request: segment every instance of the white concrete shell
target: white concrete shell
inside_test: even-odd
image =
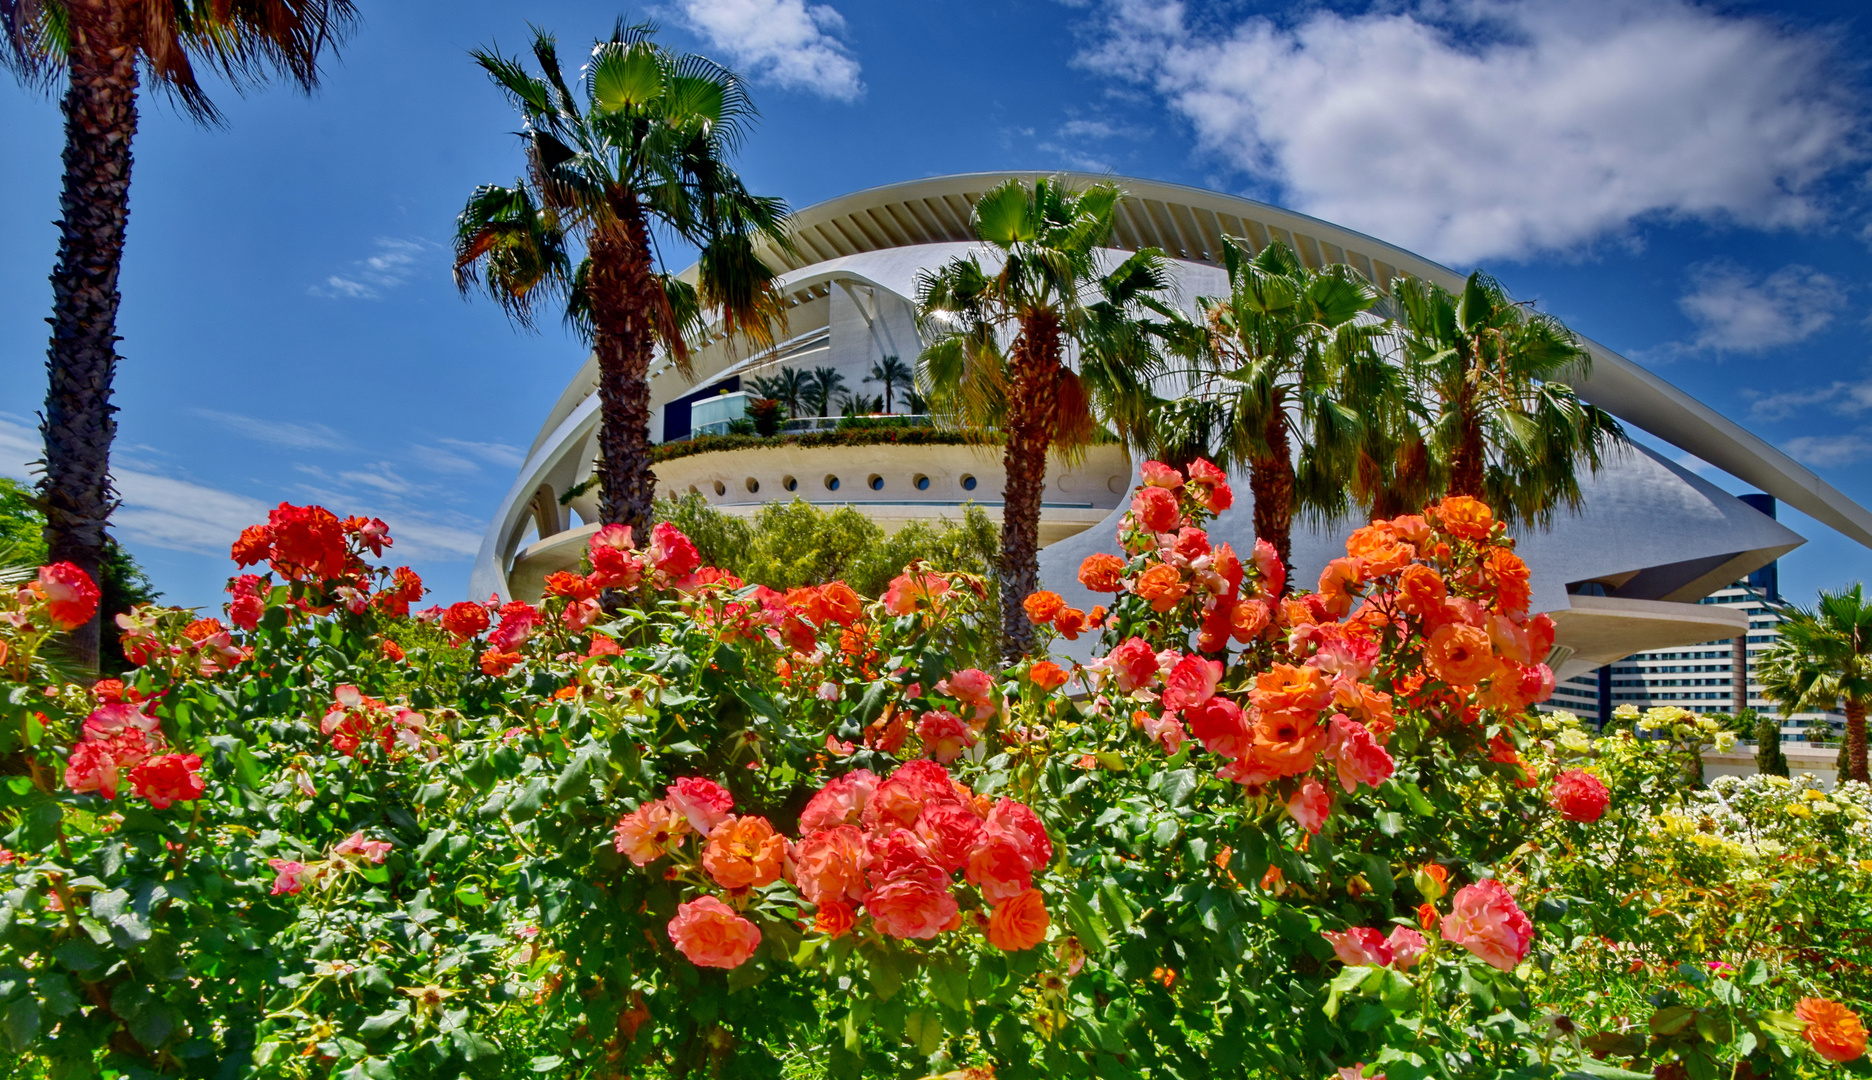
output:
[[[1587,484],[1584,511],[1524,537],[1520,549],[1533,569],[1537,607],[1552,612],[1560,628],[1562,676],[1641,650],[1731,637],[1746,630],[1746,616],[1694,601],[1804,543],[1802,537],[1700,478],[1647,451],[1637,449]],[[806,208],[792,217],[800,257],[767,252],[789,297],[789,321],[776,350],[749,358],[717,334],[694,355],[692,379],[662,361],[652,370],[653,439],[687,422],[684,397],[727,380],[784,366],[833,367],[856,389],[869,365],[886,354],[912,361],[919,349],[912,299],[916,274],[970,249],[969,210],[981,193],[1010,176],[1035,177],[1042,173],[994,173],[938,177],[870,189]],[[966,497],[998,510],[999,461],[964,447],[868,448],[761,450],[696,455],[659,468],[659,492],[696,490],[737,513],[774,497],[857,504],[888,524],[954,510]],[[1419,256],[1339,226],[1247,199],[1154,181],[1118,179],[1130,196],[1121,204],[1114,249],[1162,248],[1173,260],[1182,304],[1227,290],[1220,264],[1222,236],[1241,238],[1257,249],[1277,240],[1290,244],[1310,266],[1348,262],[1385,291],[1403,274],[1459,288],[1462,276]],[[550,412],[485,537],[470,583],[474,595],[535,595],[545,572],[573,564],[596,516],[593,492],[560,504],[560,496],[589,478],[596,453],[595,362],[589,358]],[[1872,514],[1773,447],[1663,380],[1590,341],[1592,375],[1576,384],[1582,396],[1625,422],[1701,459],[1872,548]],[[1042,576],[1049,586],[1090,605],[1074,579],[1077,563],[1093,550],[1115,550],[1115,525],[1124,503],[1107,475],[1135,467],[1113,450],[1074,472],[1053,472]],[[1307,583],[1339,546],[1351,523],[1296,535],[1295,574]],[[1214,534],[1243,548],[1252,541],[1245,484],[1236,508],[1218,522]],[[820,473],[882,478],[880,490],[854,484],[826,492]],[[897,482],[925,474],[946,479],[923,490]],[[970,495],[951,483],[967,471],[980,481]],[[790,477],[802,481],[794,491],[769,481]]]

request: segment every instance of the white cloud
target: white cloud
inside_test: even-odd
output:
[[[1765,394],[1755,391],[1744,391],[1745,396],[1752,397],[1751,415],[1758,419],[1783,420],[1802,409],[1821,405],[1836,413],[1853,415],[1872,409],[1872,378],[1857,382],[1838,380],[1827,386]]]
[[[1823,467],[1851,464],[1872,456],[1872,442],[1858,435],[1849,434],[1836,436],[1805,436],[1789,439],[1782,448],[1795,459],[1809,465]]]
[[[1812,267],[1796,264],[1787,265],[1761,278],[1731,262],[1701,264],[1691,270],[1691,290],[1679,299],[1679,307],[1699,326],[1695,339],[1683,347],[1689,351],[1755,353],[1800,342],[1823,330],[1846,303],[1846,292],[1837,281]]]
[[[350,444],[338,433],[325,425],[295,423],[273,419],[265,419],[201,408],[196,408],[193,412],[247,438],[292,449],[346,449]]]
[[[801,0],[677,0],[677,7],[687,25],[727,54],[734,65],[783,87],[808,91],[828,98],[851,102],[863,94],[860,64],[835,35],[845,27],[842,15],[829,5],[810,5]]]
[[[1858,155],[1863,119],[1822,38],[1783,30],[1769,20],[1725,15],[1682,0],[1412,0],[1354,17],[1316,10],[1289,24],[1258,16],[1238,22],[1194,13],[1182,2],[1107,0],[1081,65],[1150,86],[1193,124],[1203,145],[1261,181],[1277,185],[1296,208],[1457,264],[1575,248],[1650,216],[1728,221],[1761,227],[1807,226],[1825,217],[1815,188],[1834,168]]]
[[[420,264],[442,249],[431,241],[416,239],[378,238],[376,242],[377,254],[355,262],[343,275],[332,275],[321,285],[313,285],[307,291],[313,295],[336,299],[381,299],[385,291],[399,287],[412,279],[420,268]]]
[[[507,444],[469,441],[447,438],[441,438],[440,443],[492,464],[517,469],[524,461],[524,453],[518,448]]]

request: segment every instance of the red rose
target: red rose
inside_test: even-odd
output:
[[[68,562],[60,562],[38,569],[38,589],[45,599],[50,617],[60,629],[70,630],[88,623],[96,612],[100,594],[96,585],[84,571]]]
[[[1140,526],[1154,533],[1168,532],[1176,528],[1182,516],[1177,497],[1164,487],[1147,486],[1142,488],[1134,495],[1131,505],[1131,512]]]
[[[130,779],[135,793],[145,797],[155,809],[166,809],[175,801],[192,801],[201,797],[205,789],[205,785],[199,774],[201,759],[197,756],[171,753],[149,758],[136,766],[131,772]]]
[[[1597,822],[1609,806],[1610,794],[1605,784],[1592,774],[1580,769],[1572,769],[1561,773],[1554,782],[1550,803],[1566,820],[1583,823]]]
[[[486,607],[477,603],[464,601],[453,604],[442,614],[441,626],[454,637],[458,645],[486,630],[491,623]]]

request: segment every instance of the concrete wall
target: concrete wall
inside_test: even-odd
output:
[[[1789,777],[1797,777],[1803,773],[1811,774],[1820,781],[1823,790],[1831,791],[1836,785],[1838,776],[1835,766],[1838,750],[1830,748],[1824,749],[1790,746],[1784,743],[1782,748],[1788,762]],[[1706,751],[1703,757],[1706,782],[1721,776],[1752,776],[1758,773],[1753,747],[1740,743],[1731,752]]]

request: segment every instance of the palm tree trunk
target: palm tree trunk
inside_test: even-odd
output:
[[[598,470],[601,489],[599,510],[602,523],[629,525],[638,544],[647,542],[655,494],[655,479],[650,460],[648,371],[656,339],[654,329],[655,281],[647,225],[634,199],[619,208],[622,228],[600,231],[592,238],[590,292],[599,375],[598,388],[601,405]]]
[[[1872,782],[1872,776],[1868,776],[1868,751],[1866,717],[1866,701],[1861,698],[1848,697],[1845,701],[1846,724],[1845,741],[1849,769],[1852,779],[1862,782]]]
[[[1033,630],[1021,602],[1039,587],[1037,553],[1049,445],[1054,428],[1060,360],[1059,321],[1050,310],[1027,314],[1013,352],[1013,378],[1007,406],[1001,565],[1001,599],[1004,655],[1011,660],[1032,651]]]
[[[1266,540],[1274,547],[1283,567],[1291,568],[1291,530],[1295,475],[1283,409],[1276,409],[1267,424],[1265,442],[1270,451],[1267,457],[1256,457],[1250,460],[1250,488],[1253,499],[1253,521],[1256,538]],[[1291,583],[1290,573],[1282,589],[1283,595]]]
[[[71,562],[99,581],[104,563],[105,530],[113,504],[108,455],[115,432],[111,391],[117,357],[115,323],[120,300],[118,280],[127,226],[138,74],[125,5],[111,4],[74,14],[68,62],[69,85],[63,101],[66,138],[58,258],[51,276],[54,298],[47,366],[49,381],[41,432],[45,443],[45,475],[40,485],[46,516],[45,534],[50,560]],[[95,672],[99,645],[99,620],[95,618],[68,635],[74,661]]]
[[[1451,458],[1449,494],[1482,499],[1486,453],[1479,420],[1474,414],[1474,393],[1466,381],[1456,403],[1460,419],[1459,424],[1460,438]]]

